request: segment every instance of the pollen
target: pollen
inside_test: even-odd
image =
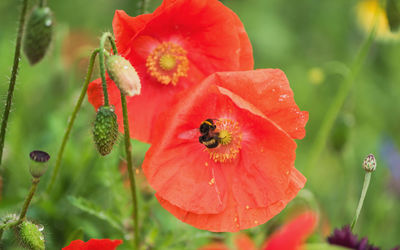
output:
[[[214,148],[206,148],[210,155],[210,159],[212,159],[216,162],[229,162],[236,158],[241,148],[242,134],[241,129],[237,121],[228,119],[222,118],[215,121],[216,128],[215,132],[218,132],[219,143],[218,147]]]
[[[174,56],[169,54],[168,54],[161,56],[161,58],[159,60],[159,64],[162,69],[166,71],[168,71],[174,69],[176,65],[176,60]]]
[[[163,42],[150,53],[147,58],[146,61],[147,72],[160,83],[166,85],[171,84],[175,86],[178,82],[181,77],[186,77],[189,66],[189,61],[187,57],[187,51],[180,46],[174,43],[170,42]]]

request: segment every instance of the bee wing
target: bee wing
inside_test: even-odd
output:
[[[197,141],[199,137],[200,133],[199,134],[199,129],[197,128],[193,129],[185,131],[184,131],[178,135],[179,140],[180,139],[189,140],[195,140]]]

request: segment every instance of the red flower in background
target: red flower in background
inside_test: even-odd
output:
[[[116,249],[118,245],[122,244],[122,240],[99,239],[91,239],[87,242],[83,242],[82,240],[76,240],[72,241],[69,245],[61,249],[66,250],[114,250]]]
[[[311,235],[315,228],[317,223],[317,217],[315,213],[311,212],[307,212],[300,215],[285,225],[271,236],[266,243],[266,245],[262,250],[283,250],[281,249],[290,250],[300,250],[304,249],[303,244],[309,235]]]
[[[273,234],[264,244],[260,249],[265,250],[302,250],[304,242],[310,235],[314,230],[317,224],[317,215],[313,212],[305,212],[294,219],[290,221],[280,229]],[[257,248],[252,240],[245,234],[240,234],[234,237],[235,250],[256,250]],[[224,243],[212,243],[200,248],[199,250],[230,250]]]
[[[215,73],[204,80],[201,84],[178,95],[174,104],[160,118],[155,128],[154,141],[147,153],[143,165],[144,172],[150,184],[156,191],[156,195],[162,206],[179,219],[198,228],[213,231],[236,231],[256,226],[265,222],[280,212],[304,185],[306,180],[294,167],[296,144],[292,138],[302,138],[304,134],[304,126],[308,119],[308,113],[300,111],[295,102],[288,81],[282,71],[273,69],[236,72]],[[211,133],[219,143],[217,147],[213,148],[199,142],[199,126],[207,119],[214,119],[215,130]]]
[[[239,235],[235,235],[234,240],[235,250],[255,250],[257,249],[253,241],[245,234],[237,234]],[[202,247],[198,250],[229,250],[229,247],[225,244],[221,242],[215,242],[217,243],[212,243]]]
[[[118,52],[134,66],[141,79],[142,88],[141,95],[127,98],[130,127],[132,137],[145,142],[151,142],[153,123],[160,113],[168,108],[176,93],[198,83],[210,74],[220,71],[249,70],[253,68],[253,60],[251,44],[242,24],[236,14],[216,0],[165,0],[153,13],[132,17],[128,16],[124,11],[116,11],[113,22],[113,26]],[[119,91],[113,82],[107,79],[110,101],[116,108],[120,132],[123,131],[123,125]],[[97,79],[89,85],[88,96],[89,100],[97,110],[103,103],[103,96],[101,86],[101,80]]]

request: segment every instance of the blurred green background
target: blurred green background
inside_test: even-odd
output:
[[[298,142],[296,166],[307,178],[306,190],[279,215],[266,224],[246,231],[260,245],[270,232],[284,221],[288,213],[300,206],[318,206],[321,213],[319,227],[311,241],[320,241],[335,228],[351,222],[360,194],[364,176],[361,164],[366,154],[375,153],[378,162],[356,230],[360,236],[368,236],[371,242],[386,250],[400,243],[400,161],[396,161],[400,140],[400,43],[395,41],[378,41],[374,43],[350,94],[346,100],[326,146],[315,167],[308,166],[311,148],[326,113],[366,35],[358,26],[355,12],[356,0],[321,1],[317,0],[289,1],[271,0],[227,0],[222,2],[235,11],[243,22],[253,45],[256,68],[280,68],[285,71],[293,89],[297,104],[310,114],[306,138]],[[4,176],[0,204],[0,215],[18,213],[29,190],[31,178],[28,171],[29,152],[35,149],[45,150],[53,156],[49,165],[51,170],[70,114],[80,93],[91,49],[98,46],[98,39],[103,31],[112,31],[111,23],[115,9],[123,9],[132,16],[138,14],[138,2],[131,0],[103,0],[89,1],[71,0],[67,1],[48,1],[56,19],[55,33],[51,50],[42,62],[32,67],[22,58],[7,132],[3,162]],[[51,171],[47,172],[39,185],[39,192],[28,212],[28,217],[44,226],[47,249],[59,249],[75,238],[105,238],[124,239],[124,244],[118,249],[130,249],[129,240],[132,235],[129,192],[126,188],[120,170],[124,168],[122,139],[111,155],[104,158],[97,153],[92,140],[91,126],[96,114],[93,107],[85,100],[75,124],[65,152],[60,175],[51,197],[40,196],[48,181]],[[217,234],[199,230],[180,222],[161,208],[139,172],[141,236],[148,249],[196,249],[214,239],[231,242],[232,234],[226,233]],[[5,101],[14,52],[14,44],[21,1],[1,0],[0,8],[0,100]],[[135,141],[133,145],[135,166],[139,169],[148,145]],[[19,249],[11,231],[3,236],[4,249]],[[160,1],[151,0],[150,10],[154,10]]]

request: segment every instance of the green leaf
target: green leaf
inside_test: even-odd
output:
[[[350,248],[347,248],[339,246],[331,245],[327,243],[309,243],[311,244],[306,244],[305,247],[306,250],[347,250]]]
[[[85,212],[86,212],[102,220],[107,222],[112,226],[122,232],[123,232],[123,225],[119,218],[112,213],[108,211],[104,211],[102,208],[90,201],[82,197],[77,197],[69,196],[68,199],[71,203],[74,206]]]

